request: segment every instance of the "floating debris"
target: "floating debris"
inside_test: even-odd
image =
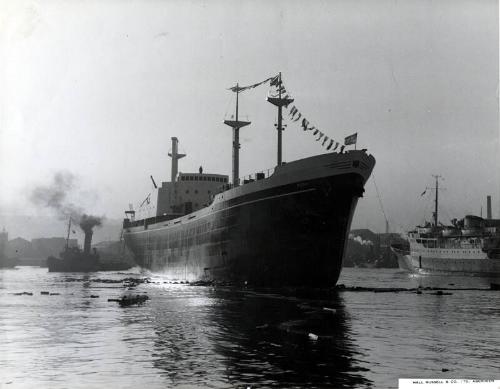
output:
[[[60,295],[60,293],[50,293],[51,297],[53,295]]]
[[[135,297],[133,296],[124,296],[119,303],[121,307],[128,306],[137,304],[141,304],[143,303],[149,299],[149,296],[145,295],[136,295]]]
[[[40,294],[43,295],[49,295],[49,292],[47,291],[41,291]]]
[[[18,293],[13,293],[13,295],[24,295],[33,296],[33,293],[31,292],[20,292]]]
[[[128,295],[124,296],[123,296],[119,299],[108,299],[108,302],[118,302],[122,308],[123,307],[137,304],[139,305],[143,303],[148,300],[149,300],[149,296],[145,295]]]
[[[360,292],[372,292],[376,293],[393,292],[416,292],[420,295],[419,291],[444,291],[442,290],[451,291],[481,291],[494,290],[491,286],[489,290],[488,288],[458,288],[428,287],[408,288],[387,288],[365,287],[361,287],[357,286],[353,287],[347,287],[343,284],[339,284],[334,288],[339,291]],[[498,287],[500,291],[500,283]]]
[[[446,292],[441,291],[443,290],[439,290],[435,293],[430,293],[433,295],[440,295],[438,296],[445,295],[452,295],[452,293]]]
[[[319,337],[317,337],[319,336],[313,333],[309,333],[308,336],[309,339],[314,341],[318,340]]]
[[[151,283],[150,278],[137,278],[129,277],[121,279],[106,279],[96,278],[92,279],[84,278],[76,278],[68,277],[63,280],[66,282],[93,282],[97,283],[120,284],[124,284],[122,283],[131,284],[135,284],[133,285],[144,283]],[[126,285],[129,286],[131,285]]]
[[[90,295],[90,298],[99,298],[99,296],[97,295]]]
[[[211,286],[215,283],[212,281],[205,281],[199,280],[201,281],[197,281],[189,282],[190,287],[191,286]]]

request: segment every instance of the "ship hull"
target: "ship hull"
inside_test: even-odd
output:
[[[401,270],[408,271],[413,271],[413,267],[411,263],[411,257],[408,248],[405,248],[400,245],[394,244],[395,245],[391,245],[391,251],[396,255],[399,269]]]
[[[488,258],[485,256],[481,258],[465,257],[460,258],[440,257],[427,257],[419,255],[409,255],[409,262],[413,272],[423,274],[441,274],[450,273],[463,275],[480,276],[500,276],[500,260]]]
[[[290,176],[300,176],[300,174],[284,174],[273,181],[259,183],[258,190],[248,190],[240,187],[234,195],[221,196],[214,204],[199,214],[194,214],[183,221],[162,222],[144,226],[131,226],[124,223],[124,240],[133,253],[138,264],[155,272],[161,272],[170,278],[188,281],[206,280],[267,286],[333,286],[337,282],[342,266],[344,250],[350,225],[358,198],[362,196],[364,184],[374,164],[374,158],[370,157],[371,166],[365,165],[369,171],[363,176],[355,171],[329,175],[325,174],[309,179],[289,180]],[[291,166],[287,173],[294,172]]]
[[[484,239],[478,236],[443,238],[442,240],[421,236],[415,236],[410,234],[409,243],[410,248],[404,258],[413,272],[423,274],[438,274],[451,273],[459,275],[484,276],[500,276],[500,258],[490,254],[495,251],[484,249]]]
[[[48,257],[47,262],[48,272],[94,272],[99,271],[99,262],[97,257],[92,255],[79,254],[75,254],[63,259],[52,257],[53,256]]]
[[[411,271],[411,265],[409,264],[409,260],[408,256],[405,255],[401,256],[397,255],[398,267],[401,270],[407,271]]]
[[[413,267],[411,263],[411,259],[410,255],[401,252],[397,252],[394,250],[392,251],[396,254],[398,265],[399,270],[409,271],[409,272],[413,271]]]

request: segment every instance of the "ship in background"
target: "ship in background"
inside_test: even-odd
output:
[[[335,286],[340,273],[349,229],[357,202],[364,192],[364,186],[375,164],[375,159],[364,150],[353,150],[323,154],[286,163],[282,161],[282,109],[294,100],[281,95],[281,73],[277,81],[279,93],[267,100],[277,107],[277,166],[270,172],[259,172],[240,182],[239,175],[239,130],[251,123],[238,119],[238,93],[245,89],[237,85],[231,89],[236,95],[236,108],[234,118],[223,122],[232,128],[233,138],[232,161],[232,183],[227,175],[206,173],[200,168],[198,173],[178,173],[178,160],[186,155],[178,153],[178,139],[173,136],[170,156],[172,161],[171,181],[162,183],[158,191],[156,216],[135,221],[135,211],[129,210],[123,224],[123,237],[139,265],[150,270],[163,273],[169,278],[184,281],[216,281],[267,286]]]
[[[60,258],[49,256],[47,259],[48,272],[93,272],[98,271],[100,266],[99,261],[99,255],[95,249],[92,252],[91,247],[92,236],[93,234],[92,227],[84,229],[84,245],[83,250],[76,246],[69,246],[69,241],[72,219],[70,216],[68,225],[68,229],[65,248],[60,254]]]
[[[75,240],[74,244],[71,244],[70,235],[72,220],[71,216],[69,219],[68,228],[65,246],[59,258],[52,256],[47,257],[47,266],[49,272],[86,272],[109,271],[120,271],[129,269],[135,266],[132,256],[125,246],[121,234],[119,241],[113,241],[101,242],[92,246],[93,227],[101,224],[100,219],[92,216],[84,215],[80,220],[79,225],[84,233],[84,241],[83,250],[78,247]]]
[[[411,272],[424,274],[443,273],[450,273],[466,275],[500,277],[500,219],[492,219],[491,204],[491,196],[487,197],[487,218],[467,214],[462,220],[453,219],[450,225],[444,225],[438,222],[439,182],[440,176],[435,176],[435,209],[433,215],[433,223],[428,222],[408,232],[408,245],[392,245],[392,249],[398,257],[398,263],[400,268]]]

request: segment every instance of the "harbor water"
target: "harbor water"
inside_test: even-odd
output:
[[[120,388],[211,387],[215,388],[262,387],[396,388],[398,378],[458,378],[500,379],[500,291],[489,290],[490,283],[500,281],[469,277],[433,276],[413,276],[395,269],[344,269],[338,283],[350,288],[333,293],[327,298],[295,297],[287,293],[169,283],[160,276],[141,272],[48,273],[46,268],[19,267],[15,269],[0,269],[0,388]],[[126,294],[146,294],[150,297],[144,304],[125,307],[107,299],[117,299]],[[432,289],[392,291],[385,288],[414,288],[418,286],[448,288],[441,294]],[[149,282],[123,284],[123,279],[151,277]],[[375,289],[356,290],[356,286]]]

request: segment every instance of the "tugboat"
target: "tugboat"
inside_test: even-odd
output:
[[[353,150],[327,153],[285,163],[282,159],[282,109],[294,100],[281,94],[281,74],[275,78],[278,93],[267,100],[277,107],[277,165],[268,172],[258,172],[241,181],[239,175],[239,130],[252,123],[239,120],[238,94],[249,87],[235,86],[229,89],[236,94],[236,107],[234,116],[223,123],[232,128],[232,183],[226,175],[205,173],[200,167],[199,173],[178,173],[178,160],[186,155],[178,153],[178,138],[172,137],[172,166],[170,182],[163,182],[158,191],[156,216],[139,220],[135,220],[135,210],[126,211],[127,216],[123,224],[124,241],[134,254],[136,262],[143,267],[181,281],[212,281],[275,287],[298,286],[330,287],[335,285],[340,273],[349,229],[357,202],[364,192],[364,186],[375,165],[375,158],[364,150]]]
[[[99,271],[100,266],[99,257],[96,250],[91,254],[92,228],[84,229],[85,235],[83,252],[79,247],[69,247],[69,239],[71,228],[72,218],[70,217],[68,225],[68,231],[65,248],[60,254],[61,258],[56,258],[52,256],[48,257],[47,261],[48,271],[51,272],[92,272]]]
[[[491,210],[491,197],[487,196],[487,218],[467,214],[462,220],[453,219],[450,225],[444,225],[438,222],[438,206],[439,176],[435,175],[435,209],[433,215],[434,223],[428,222],[408,232],[409,248],[393,246],[392,249],[398,257],[398,261],[401,267],[415,273],[431,274],[436,273],[456,273],[462,275],[468,275],[500,277],[500,219],[492,219]]]

